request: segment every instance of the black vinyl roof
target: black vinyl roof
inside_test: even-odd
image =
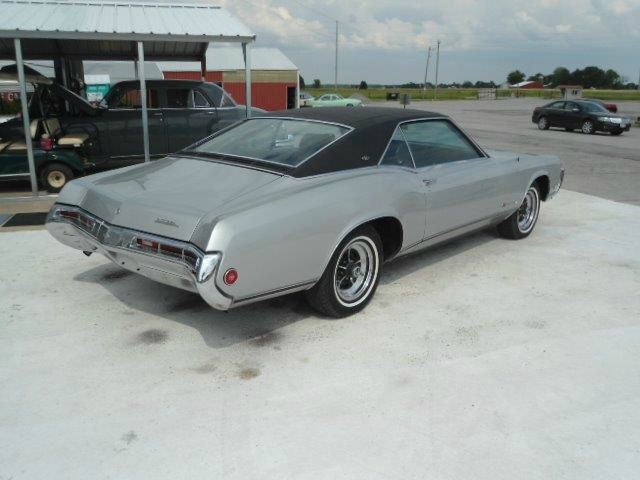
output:
[[[340,124],[353,128],[353,130],[288,173],[295,177],[302,177],[377,165],[390,139],[399,123],[407,121],[437,117],[441,118],[446,116],[438,113],[419,110],[381,107],[316,107],[267,113],[267,117],[284,117],[328,122]]]
[[[280,116],[337,123],[360,129],[382,124],[387,123],[397,124],[404,121],[425,118],[441,117],[444,115],[434,112],[412,109],[391,108],[383,107],[370,107],[324,107],[304,108],[293,110],[286,110],[274,112],[270,112],[265,116]]]

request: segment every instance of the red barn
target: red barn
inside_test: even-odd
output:
[[[299,74],[297,66],[278,49],[274,48],[251,48],[252,76],[252,105],[269,111],[296,108],[299,95]],[[244,62],[241,49],[234,47],[218,47],[210,46],[206,54],[206,63],[207,69],[205,80],[211,82],[219,84],[240,104],[245,104]],[[186,79],[201,80],[200,64],[195,62],[157,62],[166,79]]]

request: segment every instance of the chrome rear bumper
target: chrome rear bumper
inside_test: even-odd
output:
[[[100,253],[121,267],[167,285],[198,293],[211,306],[220,310],[227,310],[233,305],[233,299],[223,294],[214,283],[221,256],[219,252],[205,253],[189,243],[181,242],[109,224],[80,208],[56,203],[49,213],[46,222],[46,227],[53,237],[62,243],[77,250]]]

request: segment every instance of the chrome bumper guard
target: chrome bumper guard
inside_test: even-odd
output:
[[[215,284],[215,276],[222,256],[220,252],[205,253],[191,244],[112,225],[93,215],[77,207],[60,204],[55,204],[47,216],[46,226],[51,235],[63,244],[82,251],[102,253],[113,262],[126,269],[171,286],[194,292],[199,293],[208,304],[217,309],[226,310],[232,306],[233,299],[223,294]]]

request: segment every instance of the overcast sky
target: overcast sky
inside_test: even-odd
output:
[[[504,81],[508,72],[518,67],[528,75],[539,72],[548,73],[560,65],[573,69],[591,65],[615,69],[629,81],[637,82],[640,68],[640,0],[388,0],[222,0],[218,1],[257,33],[257,46],[277,46],[298,65],[305,80],[320,79],[325,83],[333,82],[335,19],[341,20],[340,40],[339,83],[354,83],[364,80],[370,83],[384,83],[423,82],[427,47],[441,40],[440,79],[444,82],[471,80]],[[435,62],[431,62],[429,77],[432,82]]]

